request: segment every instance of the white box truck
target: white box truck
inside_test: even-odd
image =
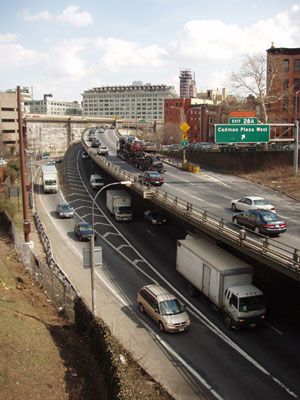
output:
[[[56,193],[58,190],[58,176],[56,167],[51,165],[47,165],[49,166],[42,166],[42,180],[44,193]]]
[[[106,203],[107,207],[111,214],[115,217],[116,221],[130,221],[132,220],[131,197],[126,191],[122,190],[107,190],[106,195]]]
[[[264,319],[266,310],[262,291],[252,285],[252,279],[253,271],[252,267],[208,240],[200,239],[177,240],[176,270],[187,280],[187,290],[192,297],[198,290],[211,300],[214,305],[223,312],[225,324],[229,329],[259,325]]]

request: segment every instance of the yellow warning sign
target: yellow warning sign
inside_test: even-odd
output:
[[[190,126],[185,122],[184,121],[180,127],[180,128],[185,134],[190,128]]]

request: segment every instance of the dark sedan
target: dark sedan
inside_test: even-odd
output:
[[[144,217],[150,224],[155,225],[161,225],[166,223],[166,217],[159,212],[160,211],[152,210],[148,210],[144,212]]]
[[[80,241],[85,240],[90,240],[92,235],[92,229],[91,225],[85,222],[80,222],[75,224],[74,229],[75,234],[79,237]],[[95,235],[95,239],[96,241],[96,237]]]
[[[257,233],[261,233],[267,235],[278,235],[285,232],[287,228],[285,221],[281,220],[276,213],[266,210],[249,210],[244,212],[236,213],[232,216],[232,221],[234,224],[238,224],[254,230]]]
[[[161,176],[159,172],[155,171],[146,171],[141,175],[139,175],[138,180],[140,183],[145,184],[157,186],[161,186],[164,182],[164,178],[162,177]]]
[[[91,146],[93,148],[98,148],[101,144],[101,142],[97,139],[93,139]]]

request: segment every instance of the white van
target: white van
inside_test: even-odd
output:
[[[93,189],[99,189],[104,186],[104,182],[102,176],[98,174],[94,174],[90,176],[90,184]]]

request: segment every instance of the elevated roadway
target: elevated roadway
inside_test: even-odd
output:
[[[199,232],[204,234],[215,240],[233,248],[245,255],[284,274],[297,281],[300,281],[300,250],[294,247],[277,240],[272,239],[263,235],[255,234],[249,235],[245,229],[236,230],[229,221],[193,204],[191,200],[183,199],[175,196],[166,190],[159,188],[147,187],[139,183],[136,176],[123,169],[119,166],[103,157],[97,155],[95,151],[89,147],[88,143],[85,139],[85,133],[82,134],[82,144],[91,157],[101,168],[105,170],[117,180],[131,180],[132,184],[131,189],[145,198],[149,199],[162,208],[172,213],[185,222],[189,224]]]

